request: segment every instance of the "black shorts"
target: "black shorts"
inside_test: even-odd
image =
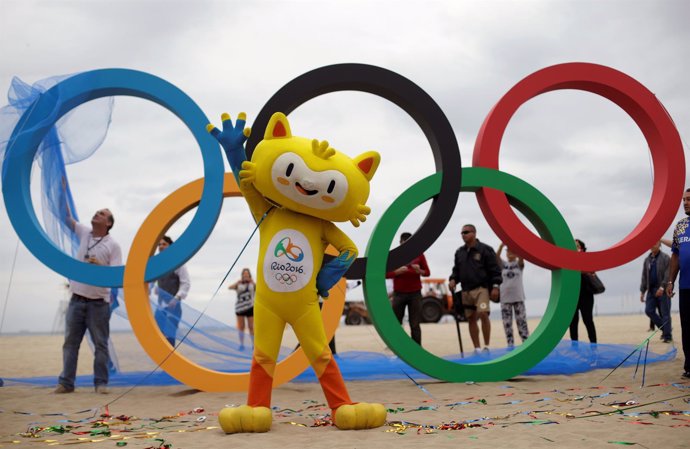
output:
[[[249,309],[241,312],[236,312],[236,316],[249,317],[253,317],[253,307]]]

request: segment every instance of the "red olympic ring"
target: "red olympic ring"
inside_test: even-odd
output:
[[[483,123],[476,141],[473,157],[473,166],[498,169],[498,157],[502,138],[509,121],[520,106],[540,94],[561,89],[573,89],[587,91],[601,96],[615,103],[633,119],[645,137],[650,149],[654,168],[654,185],[649,205],[639,224],[624,239],[605,250],[579,253],[556,246],[538,237],[522,223],[512,209],[505,194],[497,190],[483,188],[476,193],[479,205],[493,231],[503,241],[520,252],[529,261],[548,269],[563,268],[584,271],[596,271],[622,265],[644,253],[666,232],[675,217],[678,201],[684,189],[685,175],[685,162],[681,140],[670,116],[654,94],[630,76],[608,67],[589,63],[566,63],[545,68],[526,77],[509,90],[492,109]]]

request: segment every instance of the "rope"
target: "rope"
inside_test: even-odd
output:
[[[261,224],[274,206],[271,206],[263,215],[257,223],[255,227],[239,252],[237,256],[218,285],[207,304],[194,322],[168,355],[155,367],[145,376],[141,380],[111,401],[102,406],[106,408],[122,398],[140,385],[165,363],[184,341],[205,314],[211,304],[217,295],[220,289],[237,263]]]
[[[17,257],[19,245],[19,238],[17,241],[13,259],[8,285],[5,297],[5,302],[3,307],[2,316],[0,319],[0,333],[1,335],[4,324],[4,321],[9,300],[9,296],[12,284],[14,272],[15,272],[15,268]]]

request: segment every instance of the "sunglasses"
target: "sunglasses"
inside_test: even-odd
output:
[[[465,230],[460,233],[463,235],[469,234],[474,232],[475,231]]]

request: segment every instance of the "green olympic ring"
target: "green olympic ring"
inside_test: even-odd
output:
[[[579,271],[562,269],[552,270],[552,286],[546,311],[538,327],[522,345],[497,359],[475,364],[459,364],[439,357],[425,350],[411,339],[399,324],[390,306],[385,285],[386,265],[390,246],[401,223],[412,210],[440,192],[442,173],[436,173],[416,183],[400,195],[385,212],[373,231],[366,250],[368,261],[364,281],[364,291],[365,301],[375,327],[388,347],[399,357],[412,367],[432,377],[451,382],[480,381],[501,381],[523,373],[547,356],[557,345],[570,323],[577,304],[581,276]],[[544,195],[526,182],[504,172],[481,167],[462,168],[460,191],[475,192],[485,187],[502,191],[508,195],[511,204],[527,217],[537,230],[541,237],[558,246],[575,250],[574,238],[562,215]]]

